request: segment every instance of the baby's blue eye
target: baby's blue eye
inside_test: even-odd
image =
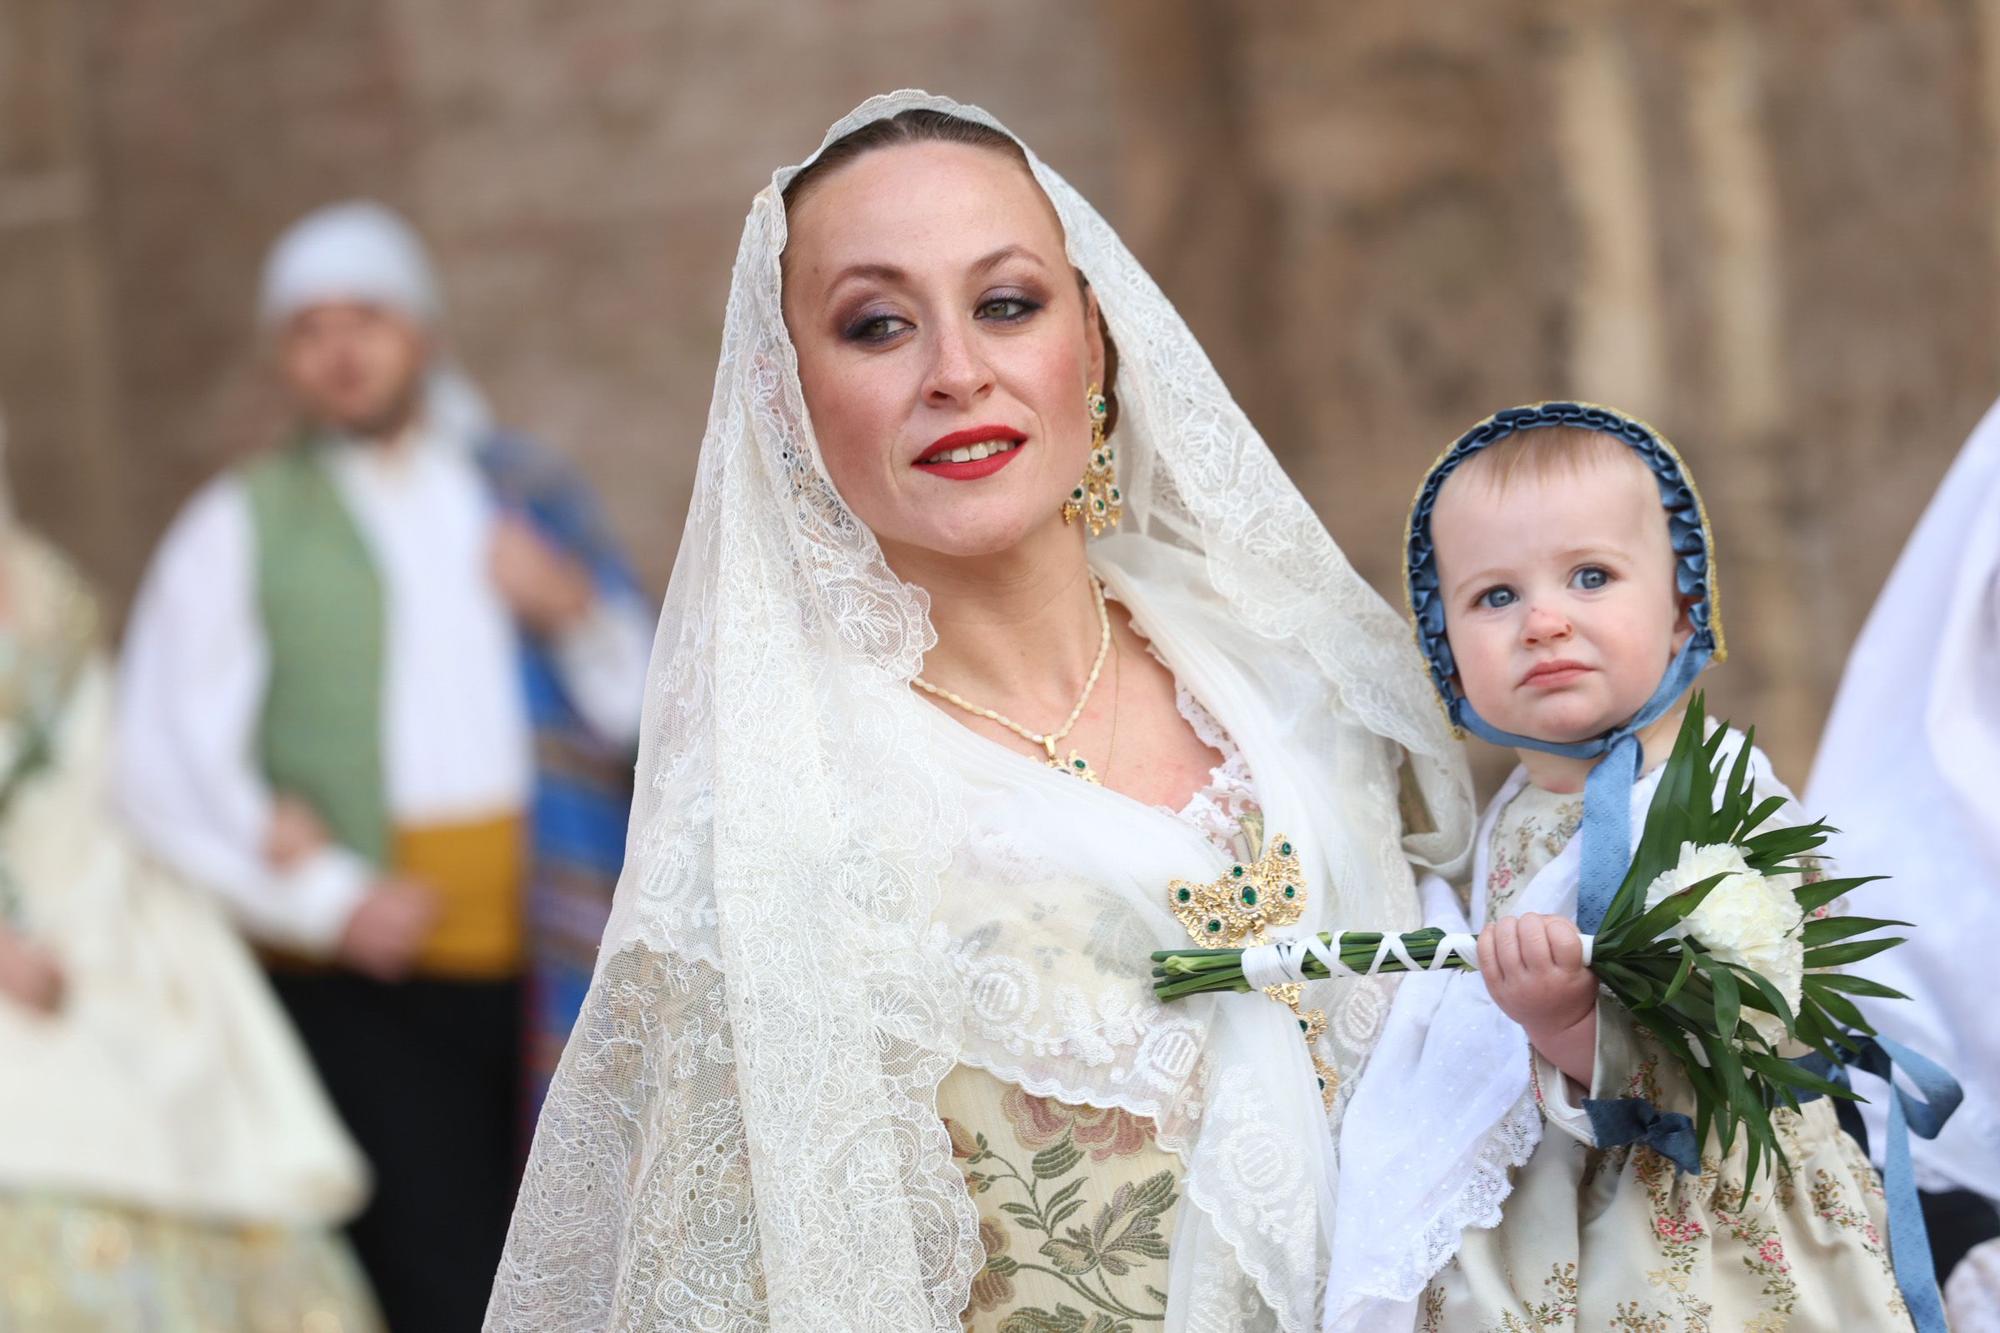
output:
[[[1571,585],[1579,590],[1592,591],[1601,589],[1607,585],[1610,580],[1610,573],[1601,567],[1593,566],[1586,566],[1577,570],[1572,576]]]
[[[1514,603],[1518,598],[1516,593],[1510,588],[1503,586],[1496,586],[1482,593],[1475,601],[1475,605],[1492,609],[1501,609]]]

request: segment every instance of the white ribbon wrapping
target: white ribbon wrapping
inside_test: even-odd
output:
[[[1477,971],[1477,936],[1458,932],[1444,934],[1428,966],[1411,957],[1401,935],[1384,934],[1365,970],[1352,968],[1342,960],[1340,945],[1347,932],[1336,931],[1246,948],[1241,955],[1244,977],[1254,990],[1312,980],[1303,971],[1306,959],[1316,959],[1324,966],[1329,978],[1376,975],[1392,957],[1408,972],[1435,972],[1448,967],[1455,956],[1468,970]],[[1581,935],[1584,965],[1589,966],[1593,955],[1594,935]]]

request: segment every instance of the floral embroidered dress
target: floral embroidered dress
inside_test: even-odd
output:
[[[1699,1176],[1685,1175],[1647,1147],[1595,1148],[1578,1090],[1553,1066],[1535,1058],[1535,1089],[1545,1123],[1541,1144],[1517,1172],[1498,1227],[1466,1231],[1456,1259],[1433,1279],[1418,1305],[1423,1333],[1514,1333],[1554,1329],[1625,1330],[1642,1333],[1909,1328],[1884,1243],[1884,1202],[1874,1171],[1824,1099],[1775,1117],[1790,1165],[1760,1168],[1752,1191],[1744,1191],[1744,1144],[1725,1157],[1706,1144]],[[1524,890],[1539,874],[1574,867],[1574,856],[1553,868],[1582,822],[1582,796],[1543,792],[1517,773],[1497,797],[1474,888],[1486,896],[1486,919],[1518,911]],[[1693,1111],[1692,1090],[1620,1006],[1600,1002],[1592,1097],[1645,1096],[1663,1110]],[[1760,786],[1784,796],[1762,755],[1753,753]]]
[[[959,1065],[942,1081],[937,1102],[979,1213],[987,1264],[975,1279],[963,1326],[972,1333],[1116,1333],[1160,1326],[1165,1319],[1168,1256],[1185,1168],[1180,1158],[1159,1143],[1154,1122],[1121,1109],[1072,1104],[1036,1095],[973,1066]],[[1199,738],[1226,757],[1177,816],[1232,856],[1251,860],[1261,841],[1261,821],[1245,758],[1205,708],[1183,687],[1176,702]]]

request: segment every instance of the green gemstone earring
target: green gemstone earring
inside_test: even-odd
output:
[[[1116,485],[1115,451],[1106,441],[1108,403],[1094,382],[1087,391],[1086,400],[1091,423],[1091,455],[1083,477],[1066,499],[1061,511],[1066,526],[1081,518],[1087,523],[1092,536],[1100,535],[1106,527],[1116,528],[1122,515],[1122,493]]]

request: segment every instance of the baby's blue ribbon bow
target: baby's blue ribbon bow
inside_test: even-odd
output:
[[[1650,1148],[1670,1161],[1683,1172],[1697,1176],[1700,1171],[1700,1146],[1692,1119],[1680,1112],[1661,1112],[1644,1098],[1587,1099],[1582,1104],[1591,1124],[1597,1146],[1601,1149],[1636,1143]]]

